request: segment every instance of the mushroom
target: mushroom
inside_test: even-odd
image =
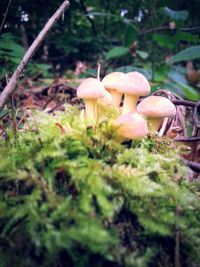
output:
[[[98,104],[103,105],[111,105],[113,100],[112,99],[112,95],[106,90],[104,90],[104,94],[103,97],[99,98],[97,101]]]
[[[97,99],[104,97],[105,91],[105,90],[102,83],[97,79],[93,78],[87,78],[81,83],[77,89],[77,95],[78,97],[83,99],[85,104],[85,109],[86,119],[91,122],[94,122],[97,118]]]
[[[136,112],[130,112],[132,113],[128,113],[120,115],[114,122],[114,126],[118,127],[117,128],[117,133],[120,138],[120,139],[124,140],[129,139],[135,140],[144,138],[148,133],[148,128],[146,120],[139,114]]]
[[[103,116],[105,115],[105,111],[107,108],[107,106],[109,106],[113,104],[112,99],[112,95],[106,90],[104,90],[104,95],[103,97],[98,99],[97,102],[97,117],[98,119]]]
[[[117,107],[119,107],[123,93],[116,91],[116,87],[117,87],[119,82],[125,75],[124,73],[120,72],[113,72],[107,75],[103,78],[102,82],[106,90],[108,90],[112,96],[113,102],[113,104]]]
[[[117,91],[125,94],[124,99],[122,114],[126,114],[127,113],[136,111],[136,106],[140,95],[141,96],[145,96],[149,94],[150,92],[150,85],[148,81],[141,73],[134,71],[135,72],[130,72],[125,75],[120,81],[117,88]]]
[[[160,126],[163,119],[167,117],[174,117],[176,114],[176,108],[174,104],[167,98],[160,96],[149,96],[144,99],[138,104],[137,108],[137,112],[142,114],[146,116],[148,119],[150,130],[151,132],[155,132],[158,131],[159,127]]]

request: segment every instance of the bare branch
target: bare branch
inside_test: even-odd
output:
[[[143,35],[154,32],[166,30],[172,30],[170,31],[174,30],[169,26],[159,26],[161,27],[151,28],[153,29],[148,29],[142,32],[139,32],[138,35]],[[185,32],[194,31],[198,31],[200,30],[200,26],[194,26],[196,27],[186,28],[180,28],[180,30]]]
[[[12,76],[7,85],[0,96],[0,110],[1,110],[6,102],[10,95],[14,92],[17,81],[26,66],[44,39],[47,34],[51,29],[55,23],[69,6],[70,4],[68,0],[65,0],[62,4],[48,21],[42,30],[29,48],[25,55],[24,56],[20,64]]]
[[[176,105],[181,105],[191,107],[195,107],[197,103],[197,102],[186,100],[173,100],[172,102]]]
[[[4,24],[9,10],[12,0],[9,0],[6,10],[3,16],[3,17],[0,27],[0,35],[3,29]]]
[[[200,163],[195,162],[188,160],[185,159],[181,157],[182,162],[183,161],[185,165],[189,167],[194,171],[198,173],[200,173]]]
[[[184,138],[186,137],[175,138],[174,140],[178,142],[195,142],[200,141],[200,137],[196,136],[198,137],[192,137]]]
[[[87,19],[91,25],[91,28],[94,36],[98,35],[97,34],[95,26],[93,19],[92,20],[88,14],[87,7],[86,8],[85,4],[83,0],[80,0],[80,3],[81,7],[83,10],[85,14]]]

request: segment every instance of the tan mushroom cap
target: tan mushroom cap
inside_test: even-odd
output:
[[[174,104],[167,98],[160,96],[151,96],[147,97],[140,102],[137,107],[137,112],[142,114],[150,118],[153,117],[153,118],[160,117],[160,118],[167,117],[172,117],[176,115],[176,108]]]
[[[103,85],[104,85],[105,89],[110,90],[116,90],[116,87],[121,79],[125,76],[125,74],[121,72],[113,72],[109,74],[104,77],[102,81]]]
[[[97,100],[99,104],[101,104],[108,105],[106,104],[111,105],[112,103],[112,95],[106,90],[104,90],[104,96]]]
[[[103,85],[98,79],[92,78],[87,78],[81,83],[77,89],[77,95],[79,98],[88,99],[95,99],[99,98],[104,97],[105,90]]]
[[[146,120],[139,114],[135,112],[131,112],[131,113],[124,114],[119,117],[115,120],[114,125],[118,127],[118,129],[117,131],[119,136],[126,139],[141,139],[145,137],[148,133],[148,128]]]
[[[117,87],[117,91],[127,94],[138,96],[145,96],[149,94],[151,89],[148,81],[143,74],[140,73],[136,71],[135,71],[125,74],[125,76],[120,81]]]

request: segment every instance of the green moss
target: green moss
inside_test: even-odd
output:
[[[180,262],[184,262],[184,266],[197,266],[199,261],[200,239],[200,187],[198,183],[187,181],[187,175],[188,171],[179,160],[177,155],[180,148],[176,148],[173,142],[166,139],[157,139],[153,136],[141,141],[126,142],[120,145],[111,121],[117,114],[116,110],[108,109],[110,120],[103,119],[93,128],[86,124],[82,113],[74,107],[66,106],[65,112],[57,112],[54,116],[39,112],[33,112],[25,131],[17,134],[17,141],[9,128],[7,139],[0,142],[0,252],[1,266],[127,266],[173,266],[175,250],[178,241],[180,248],[178,252]]]

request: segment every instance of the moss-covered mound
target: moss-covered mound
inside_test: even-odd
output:
[[[46,266],[60,267],[69,266],[134,266],[141,267],[150,266],[155,267],[167,266],[198,266],[200,261],[200,188],[199,184],[187,180],[187,170],[178,159],[178,151],[173,143],[165,139],[155,139],[149,137],[142,141],[137,141],[120,144],[110,120],[103,120],[93,128],[86,126],[82,114],[76,108],[66,107],[66,112],[50,115],[38,112],[32,114],[26,122],[26,130],[16,135],[10,131],[4,140],[0,140],[0,267],[15,266],[25,267]]]

